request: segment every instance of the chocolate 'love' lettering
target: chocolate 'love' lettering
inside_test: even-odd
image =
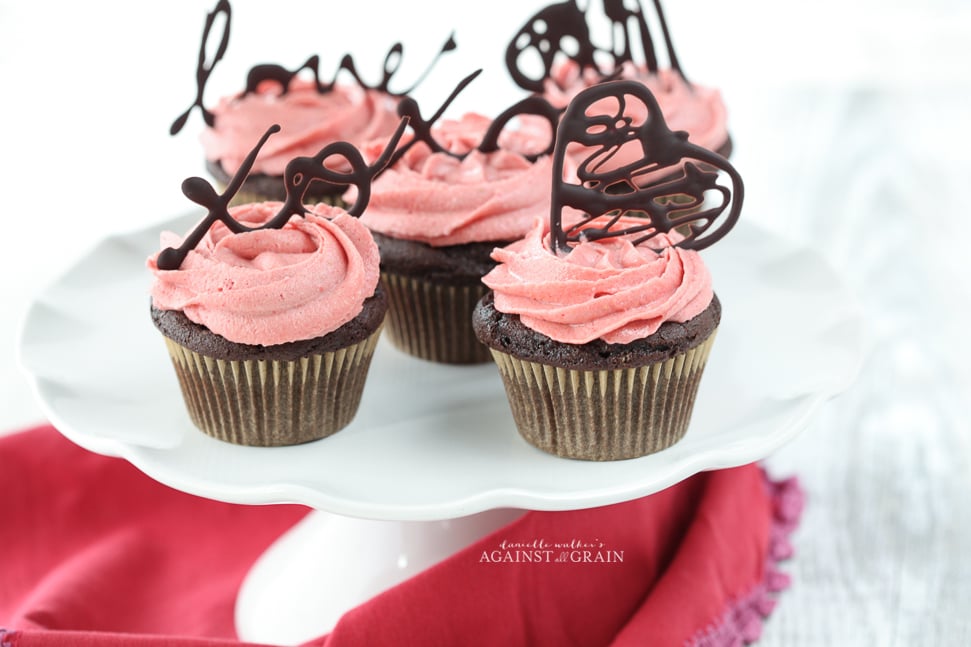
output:
[[[389,86],[392,79],[400,67],[404,49],[400,42],[394,44],[387,53],[384,60],[382,77],[379,83],[369,85],[362,78],[351,55],[347,53],[343,56],[331,81],[322,81],[319,72],[320,59],[319,55],[312,55],[298,68],[292,71],[276,63],[259,64],[252,67],[247,74],[246,84],[241,97],[257,91],[258,87],[266,81],[277,83],[281,94],[287,94],[292,80],[305,70],[312,75],[318,92],[324,95],[333,89],[342,70],[348,72],[361,87],[368,90],[376,90],[394,96],[403,96],[411,92],[421,83],[443,54],[457,47],[454,36],[450,36],[427,68],[409,88],[399,91],[392,91]],[[176,118],[170,128],[170,134],[175,135],[184,127],[193,109],[199,107],[207,127],[215,126],[215,115],[205,107],[203,97],[206,85],[215,66],[225,55],[229,40],[232,11],[229,0],[218,0],[217,5],[206,17],[196,70],[196,96],[189,108]],[[221,15],[223,19],[219,44],[211,60],[207,60],[206,53],[209,39],[217,20]]]

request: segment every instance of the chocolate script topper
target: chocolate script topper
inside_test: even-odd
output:
[[[733,227],[739,216],[744,196],[743,180],[733,166],[722,156],[687,141],[688,133],[668,129],[656,99],[647,87],[635,81],[609,81],[588,88],[578,94],[568,106],[558,128],[553,160],[553,183],[551,213],[551,247],[553,252],[568,251],[570,243],[636,234],[631,240],[635,246],[675,229],[685,236],[676,246],[699,251],[719,240]],[[592,153],[579,164],[576,184],[562,180],[568,146],[592,148]],[[586,213],[579,222],[564,230],[561,210],[568,205]],[[628,212],[644,224],[616,227],[622,216]],[[731,182],[731,188],[718,184],[719,171],[725,171]],[[705,208],[705,197],[715,194],[720,198],[718,204]],[[610,215],[604,226],[591,226],[590,222],[603,215]]]
[[[296,157],[287,164],[284,174],[287,197],[277,214],[261,226],[249,227],[234,219],[228,212],[229,203],[242,185],[260,150],[272,134],[281,131],[278,125],[271,126],[247,156],[223,193],[219,195],[207,180],[199,177],[190,177],[183,182],[182,191],[192,201],[208,209],[207,216],[185,239],[178,248],[169,247],[160,252],[157,259],[158,268],[164,270],[178,270],[191,248],[195,248],[213,224],[221,221],[233,234],[266,229],[279,229],[295,215],[303,216],[308,212],[302,201],[308,186],[316,180],[337,184],[354,184],[358,189],[357,199],[347,211],[352,216],[360,216],[370,198],[371,181],[388,163],[407,126],[408,118],[403,118],[379,158],[369,166],[354,146],[346,142],[336,142],[328,145],[313,157]],[[351,167],[350,172],[337,171],[324,165],[327,159],[336,156],[343,157]]]
[[[423,119],[414,100],[406,99],[399,125],[376,160],[369,166],[357,148],[347,142],[335,142],[327,145],[313,157],[296,157],[287,164],[284,173],[286,198],[277,214],[261,226],[250,227],[235,220],[229,213],[229,204],[241,187],[252,167],[260,150],[272,134],[281,131],[279,124],[271,126],[244,160],[223,193],[219,195],[207,180],[199,177],[187,178],[182,185],[182,192],[192,201],[207,208],[208,214],[177,248],[168,247],[157,256],[157,268],[164,270],[178,270],[191,248],[195,248],[215,222],[222,222],[233,234],[272,228],[279,229],[295,215],[303,216],[308,212],[302,201],[312,181],[322,181],[338,185],[354,185],[357,189],[357,197],[347,213],[355,218],[362,214],[370,199],[372,182],[376,177],[415,142],[416,138],[397,148],[409,124],[415,132],[430,132],[432,126],[464,88],[482,72],[478,69],[460,82],[430,119]],[[342,157],[352,170],[345,172],[326,166],[325,161],[332,157]]]
[[[525,90],[540,93],[544,91],[544,82],[550,78],[559,55],[574,60],[582,69],[593,69],[606,81],[616,74],[623,63],[636,63],[631,45],[634,30],[642,46],[643,64],[650,73],[658,70],[658,59],[652,35],[639,2],[626,2],[622,0],[603,0],[604,13],[610,23],[611,45],[609,49],[599,48],[592,43],[585,12],[576,0],[568,0],[543,8],[529,19],[510,42],[506,50],[506,65],[515,83]],[[671,41],[668,29],[659,0],[653,1],[665,44],[669,67],[685,78]],[[532,78],[521,65],[530,53],[538,55],[544,67],[539,78]],[[598,56],[611,59],[611,64],[604,70],[597,62]]]
[[[339,64],[331,82],[322,82],[319,71],[320,59],[318,55],[312,55],[299,67],[294,70],[289,70],[277,64],[258,64],[248,71],[245,88],[240,97],[256,91],[259,85],[265,81],[272,81],[279,85],[281,94],[287,94],[291,81],[306,69],[312,74],[318,93],[325,94],[333,89],[342,70],[346,70],[363,89],[380,91],[393,96],[403,96],[413,91],[425,78],[443,53],[456,49],[455,38],[451,35],[428,67],[410,87],[399,92],[389,90],[389,84],[399,68],[403,57],[403,45],[399,42],[394,44],[385,55],[381,82],[370,86],[362,79],[350,54],[345,54]],[[192,104],[171,125],[170,134],[174,135],[181,131],[194,108],[199,108],[208,127],[214,127],[215,115],[204,106],[203,97],[206,85],[215,65],[223,58],[228,45],[232,10],[228,0],[219,0],[215,8],[206,17],[196,70],[196,96]],[[207,61],[208,40],[219,15],[224,16],[222,36],[211,61]]]
[[[466,158],[474,149],[484,153],[490,153],[499,150],[499,139],[503,131],[514,118],[529,115],[541,117],[550,125],[551,133],[550,144],[539,152],[522,155],[530,162],[553,152],[558,124],[562,110],[557,108],[541,97],[537,96],[529,97],[514,104],[498,115],[490,124],[478,146],[463,154],[449,151],[435,140],[432,131],[432,124],[440,118],[447,106],[458,93],[482,71],[480,70],[465,79],[456,89],[446,102],[430,119],[426,120],[422,117],[417,103],[412,97],[405,97],[398,105],[398,116],[407,117],[415,135],[411,141],[396,152],[388,166],[392,166],[401,159],[410,147],[420,141],[424,143],[435,153],[442,153],[460,160]]]

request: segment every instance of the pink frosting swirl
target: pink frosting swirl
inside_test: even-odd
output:
[[[332,332],[361,313],[364,300],[374,294],[379,278],[379,252],[368,229],[342,209],[321,204],[305,217],[294,217],[282,228],[233,234],[220,221],[213,225],[198,246],[189,253],[179,270],[158,270],[156,253],[146,263],[157,278],[150,293],[156,309],[182,311],[188,318],[233,342],[267,346],[319,337]],[[280,203],[268,202],[238,206],[229,211],[236,220],[254,227],[267,221],[279,211]],[[161,248],[180,244],[182,239],[169,231],[162,234]]]
[[[653,335],[665,321],[685,322],[701,313],[712,301],[713,293],[710,275],[698,252],[667,246],[657,253],[645,244],[634,246],[625,236],[580,242],[564,255],[555,255],[550,251],[548,235],[538,226],[522,240],[494,251],[493,258],[500,264],[482,279],[494,291],[495,308],[503,313],[519,315],[524,325],[557,341],[569,344],[583,344],[598,338],[608,343],[627,343]],[[655,236],[650,244],[656,247],[671,245],[679,240],[677,234]],[[622,218],[621,226],[644,222],[633,218]],[[602,216],[590,224],[604,226]]]
[[[358,147],[375,138],[391,136],[400,121],[396,113],[397,100],[382,92],[366,90],[354,85],[337,85],[328,93],[320,94],[311,80],[293,79],[286,94],[279,94],[279,86],[272,82],[263,82],[256,92],[242,97],[222,98],[212,110],[215,116],[215,127],[204,129],[201,139],[207,160],[219,160],[229,175],[234,174],[248,153],[270,125],[279,124],[283,130],[268,141],[261,150],[252,172],[275,176],[282,175],[288,162],[296,156],[312,156],[327,145],[337,141],[346,141]]]
[[[450,151],[459,154],[469,153],[462,161],[444,153],[433,153],[425,143],[415,144],[395,166],[384,171],[373,184],[371,198],[361,221],[371,229],[394,238],[418,241],[433,246],[448,246],[476,242],[517,240],[532,228],[537,219],[549,219],[552,161],[548,155],[531,162],[524,155],[544,150],[550,141],[549,126],[505,130],[500,138],[498,151],[486,153],[475,150],[491,122],[486,116],[466,113],[459,121],[444,121],[435,131],[435,139]],[[365,149],[365,156],[373,158],[383,147],[383,142],[374,142]],[[353,187],[345,198],[354,199]]]
[[[620,79],[639,81],[648,87],[659,103],[666,124],[673,131],[683,130],[689,133],[689,141],[709,150],[716,151],[728,141],[727,113],[720,91],[693,83],[689,85],[679,73],[669,69],[662,69],[652,74],[627,62],[622,68]],[[594,70],[586,68],[581,75],[580,67],[572,60],[559,65],[546,82],[544,97],[554,105],[564,107],[582,90],[599,82],[601,78]]]

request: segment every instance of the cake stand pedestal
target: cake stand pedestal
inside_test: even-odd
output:
[[[496,509],[457,519],[421,522],[365,520],[318,511],[312,512],[277,541],[257,562],[244,580],[236,604],[236,627],[241,639],[250,642],[289,645],[299,644],[328,633],[344,613],[381,592],[417,574],[521,516],[525,511],[512,509]]]

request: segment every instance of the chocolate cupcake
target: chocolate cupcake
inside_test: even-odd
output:
[[[484,363],[491,359],[488,349],[477,340],[471,329],[471,316],[476,304],[488,291],[480,279],[496,265],[491,256],[492,251],[507,242],[470,243],[437,247],[418,241],[397,239],[374,231],[373,235],[381,254],[381,280],[393,304],[388,317],[388,338],[397,348],[412,356],[439,363],[462,364]]]
[[[496,265],[490,256],[493,249],[523,237],[536,222],[543,222],[549,213],[552,137],[558,113],[545,102],[533,100],[512,107],[494,120],[475,114],[466,114],[459,120],[446,121],[434,128],[417,128],[413,145],[375,180],[368,210],[361,219],[371,229],[380,250],[382,282],[389,294],[388,337],[396,347],[415,357],[435,362],[457,364],[489,362],[489,350],[476,339],[470,323],[475,304],[487,291],[480,278]],[[503,129],[515,116],[526,113],[541,116],[532,129]]]
[[[250,69],[243,89],[239,94],[222,98],[209,110],[203,105],[202,98],[209,76],[227,49],[232,12],[228,0],[220,0],[206,19],[197,72],[197,98],[191,107],[176,119],[171,128],[172,135],[181,130],[193,108],[199,107],[207,124],[201,135],[207,169],[223,190],[239,168],[251,145],[271,124],[280,124],[282,132],[264,150],[233,200],[233,204],[285,200],[287,189],[284,182],[284,172],[288,162],[296,156],[310,156],[329,144],[343,140],[357,147],[377,138],[389,138],[398,126],[397,104],[414,86],[398,92],[389,88],[393,74],[386,65],[381,83],[371,86],[363,82],[350,55],[345,55],[337,68],[352,76],[352,82],[322,79],[319,70],[320,56],[312,55],[298,68],[290,70],[276,64],[259,64]],[[307,189],[304,202],[343,205],[342,196],[348,186],[317,181]],[[223,28],[219,47],[212,61],[206,61],[207,48],[214,24],[221,15]],[[345,173],[351,170],[345,162],[332,160],[332,170]],[[399,42],[388,52],[386,60],[401,55],[403,48]],[[454,39],[449,38],[441,52],[455,49]]]
[[[185,238],[163,233],[162,251],[147,260],[156,279],[151,292],[151,317],[165,339],[192,422],[204,432],[223,441],[252,446],[292,445],[326,437],[348,425],[356,413],[387,308],[387,298],[379,286],[379,252],[367,228],[357,218],[367,200],[355,204],[348,210],[322,203],[307,209],[301,201],[307,184],[317,179],[367,183],[388,159],[404,128],[402,124],[384,156],[373,166],[366,166],[360,156],[346,155],[346,148],[326,148],[313,158],[296,158],[287,166],[288,201],[227,206],[259,150],[274,130],[267,132],[221,196],[202,178],[191,178],[182,185],[187,197],[208,208],[209,213]],[[334,155],[343,155],[355,172],[337,175],[323,164]]]
[[[493,350],[519,432],[529,443],[554,455],[591,460],[612,460],[637,457],[660,451],[676,443],[686,433],[703,370],[720,321],[721,306],[715,297],[704,311],[684,323],[665,321],[654,335],[625,344],[611,344],[599,339],[582,344],[563,344],[524,325],[518,316],[497,311],[490,293],[476,306],[473,325],[480,340]]]
[[[548,230],[538,225],[525,239],[493,252],[498,266],[482,279],[493,292],[478,302],[473,321],[475,333],[495,356],[518,430],[529,443],[554,455],[587,460],[616,460],[642,456],[671,446],[686,434],[697,390],[721,317],[721,304],[713,292],[711,277],[698,252],[720,238],[736,223],[744,191],[738,173],[720,156],[689,143],[666,127],[659,107],[647,88],[635,82],[614,80],[578,93],[559,125],[554,161],[551,217]],[[557,169],[566,161],[568,145],[582,146],[589,154],[577,168],[577,183],[558,180]],[[618,170],[599,164],[616,149],[636,142],[644,153],[641,159]],[[692,196],[691,205],[702,203],[710,192],[719,204],[698,210],[664,199],[673,195]],[[639,185],[635,180],[645,171],[668,178],[659,184]],[[578,221],[565,224],[562,213],[569,206],[584,212]],[[629,117],[633,104],[648,117],[640,122]],[[722,186],[715,167],[729,176],[732,188]]]
[[[182,311],[150,308],[155,327],[166,337],[166,343],[191,420],[199,428],[214,437],[237,444],[256,446],[293,445],[326,437],[348,425],[358,410],[365,382],[387,307],[386,297],[379,287],[363,304],[362,313],[330,333],[310,339],[271,345],[235,343],[188,318]]]

